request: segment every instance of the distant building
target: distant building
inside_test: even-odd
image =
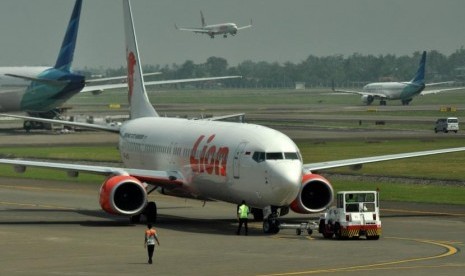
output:
[[[295,82],[295,89],[298,90],[304,90],[305,88],[305,82]]]

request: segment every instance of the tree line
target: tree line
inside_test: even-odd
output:
[[[187,60],[183,64],[159,65],[143,65],[143,72],[162,72],[162,75],[157,77],[164,79],[191,78],[231,75],[242,75],[242,79],[225,80],[220,82],[222,86],[230,88],[294,88],[296,82],[303,82],[308,87],[329,87],[333,84],[338,87],[360,87],[369,82],[384,81],[407,81],[412,78],[418,67],[422,52],[418,51],[409,56],[398,56],[390,54],[374,56],[355,53],[349,56],[335,55],[320,57],[310,55],[304,60],[298,63],[287,62],[283,63],[262,61],[256,62],[249,60],[244,61],[235,66],[229,66],[227,60],[221,57],[209,57],[205,63],[196,64],[191,60]],[[427,53],[426,68],[426,82],[456,81],[461,82],[465,81],[465,51],[463,47],[448,56],[434,50]],[[121,67],[116,69],[106,69],[103,73],[106,77],[126,75],[126,67]],[[192,84],[183,84],[182,86],[201,88],[214,85],[211,83],[196,83]],[[87,73],[99,71],[86,68]],[[219,85],[215,81],[215,86]]]

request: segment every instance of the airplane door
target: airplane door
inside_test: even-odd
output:
[[[237,148],[234,155],[233,166],[233,175],[236,179],[240,178],[240,161],[244,151],[245,145],[246,147],[247,142],[241,142]]]

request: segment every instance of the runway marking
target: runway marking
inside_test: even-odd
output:
[[[442,212],[424,211],[407,210],[401,209],[381,209],[381,211],[396,212],[419,214],[425,214],[438,215],[442,215],[459,216],[465,216],[465,213],[450,213]]]
[[[419,268],[440,267],[464,267],[465,265],[459,264],[461,265],[448,265],[426,266],[428,265],[422,266],[398,267],[382,267],[386,266],[399,264],[418,261],[422,261],[441,258],[451,256],[457,253],[458,249],[446,243],[450,242],[443,242],[428,240],[412,239],[406,238],[388,237],[384,237],[388,239],[406,240],[413,241],[430,244],[442,247],[446,249],[446,252],[438,255],[394,261],[372,264],[362,265],[349,267],[333,268],[313,270],[297,272],[282,273],[272,274],[264,274],[260,276],[267,276],[300,275],[322,273],[332,273],[348,271],[363,271],[384,270],[407,269]]]
[[[53,205],[34,204],[26,203],[22,203],[6,202],[0,201],[0,205],[20,206],[25,207],[33,207],[50,208],[66,210],[77,210],[76,208],[62,207],[63,206]]]

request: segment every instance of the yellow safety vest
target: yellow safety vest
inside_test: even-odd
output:
[[[240,218],[248,218],[249,209],[247,205],[244,204],[239,207],[239,213],[238,211]]]

